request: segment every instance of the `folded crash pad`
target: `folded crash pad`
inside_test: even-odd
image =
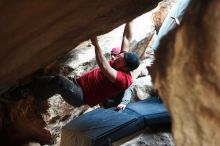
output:
[[[124,137],[144,127],[144,123],[143,119],[139,119],[132,115],[129,115],[115,111],[101,108],[97,108],[99,109],[94,110],[79,117],[73,120],[62,128],[61,139],[61,146],[99,146],[110,145],[112,142]]]
[[[127,114],[136,116],[139,115],[139,116],[144,118],[145,125],[150,126],[156,125],[160,124],[160,125],[164,124],[168,124],[171,122],[170,119],[170,115],[163,103],[160,99],[161,98],[155,97],[151,97],[144,100],[130,104],[129,104],[123,112],[123,113],[127,113]]]
[[[61,146],[101,146],[110,145],[115,141],[127,136],[143,128],[146,124],[149,125],[161,124],[170,122],[170,117],[166,109],[161,101],[156,97],[152,97],[145,100],[129,104],[125,110],[121,112],[116,111],[111,109],[107,109],[99,108],[78,117],[74,119],[62,128],[61,139]]]

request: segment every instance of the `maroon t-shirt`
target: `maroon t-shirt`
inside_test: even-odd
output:
[[[77,80],[83,91],[85,103],[89,105],[90,106],[95,106],[106,98],[111,97],[113,97],[117,95],[121,92],[128,88],[131,85],[132,81],[132,77],[130,72],[128,73],[123,72],[121,71],[117,71],[117,75],[116,80],[113,84],[101,71],[100,68],[95,68],[95,69],[85,74],[79,78]],[[113,64],[111,61],[110,63],[111,67]]]

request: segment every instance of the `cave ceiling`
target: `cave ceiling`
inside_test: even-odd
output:
[[[0,66],[0,90],[2,90],[13,85],[15,85],[21,82],[23,78],[30,76],[51,62],[61,57],[78,45],[81,42],[87,40],[92,36],[106,33],[140,15],[153,9],[157,5],[160,0],[119,0],[115,1],[107,0],[103,1],[95,0],[91,1],[87,0],[61,1],[54,0],[44,1],[12,1],[2,0],[0,3],[1,10],[0,17],[0,26],[1,30],[0,37],[0,55],[1,59]]]

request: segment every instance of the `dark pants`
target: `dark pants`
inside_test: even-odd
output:
[[[105,99],[102,103],[103,107],[106,108],[116,107],[117,105],[121,103],[124,93],[125,92],[122,92],[120,93],[115,97]]]
[[[78,107],[84,104],[83,92],[81,88],[78,83],[74,80],[73,81],[63,76],[43,76],[36,79],[31,83],[30,88],[34,96],[41,99],[47,99],[54,95],[55,94],[60,94],[66,102],[76,107]]]

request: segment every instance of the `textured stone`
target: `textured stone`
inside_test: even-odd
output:
[[[65,54],[81,42],[88,39],[92,36],[106,33],[120,25],[154,8],[160,0],[119,0],[115,1],[107,0],[104,1],[96,0],[91,1],[87,0],[61,1],[56,0],[42,1],[11,1],[3,0],[0,5],[1,9],[0,18],[0,26],[1,30],[0,37],[0,56],[1,60],[0,65],[0,88],[10,86],[20,79],[32,74],[49,63]]]
[[[163,39],[158,51],[156,54],[156,60],[153,69],[153,81],[155,85],[172,115],[173,123],[173,129],[174,139],[177,146],[200,146],[204,145],[214,146],[219,145],[220,141],[219,137],[220,135],[220,105],[219,107],[220,99],[220,48],[220,1],[215,0],[207,1],[193,0],[180,27],[168,34],[168,36]]]
[[[2,88],[13,85],[17,82],[24,82],[23,78],[32,78],[39,69],[43,68],[49,63],[61,57],[81,42],[90,38],[91,36],[105,33],[126,22],[150,10],[156,6],[159,0],[134,0],[100,1],[96,0],[91,2],[87,0],[62,2],[64,1],[9,1],[3,0],[0,4],[1,9],[0,18],[0,26],[1,30],[0,37],[0,55],[1,59],[0,66],[0,94]],[[5,141],[0,140],[0,145],[20,145],[31,141],[40,143],[41,145],[46,144],[51,144],[51,141],[59,141],[59,137],[52,137],[53,131],[51,133],[45,129],[46,124],[41,115],[49,108],[44,106],[48,103],[31,97],[26,93],[27,91],[21,87],[15,94],[7,95],[7,92],[0,97],[0,121],[1,125],[0,130],[0,135]],[[52,124],[57,122],[57,115],[51,118],[53,119],[48,119]],[[61,120],[65,120],[66,116],[60,114]],[[49,115],[44,117],[49,118]]]

